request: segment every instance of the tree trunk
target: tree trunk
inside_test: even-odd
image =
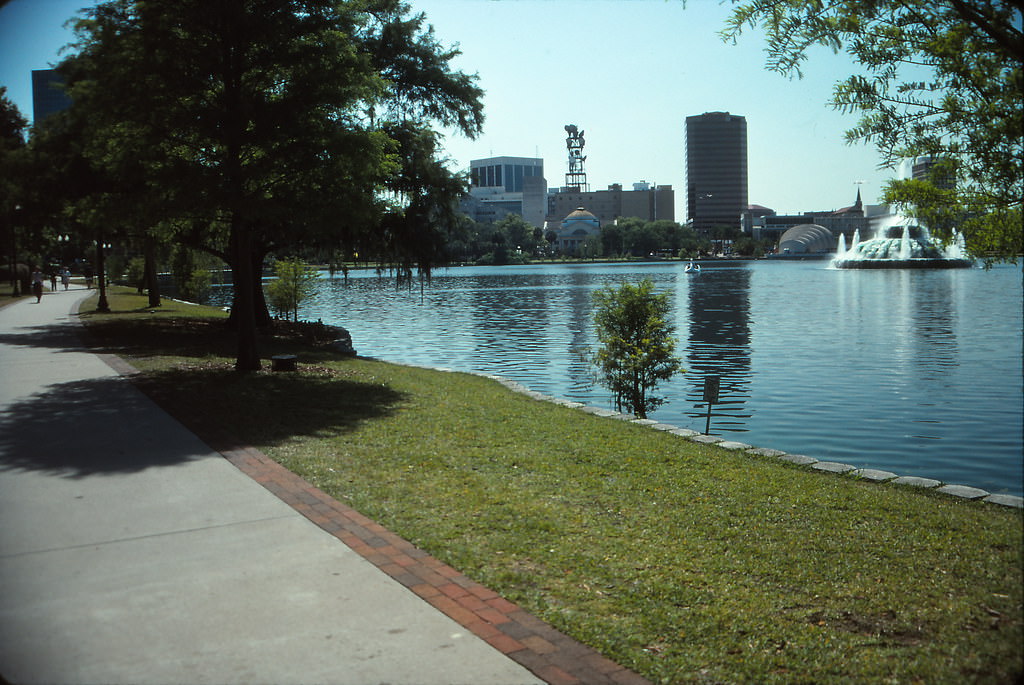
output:
[[[153,237],[147,235],[144,239],[144,283],[148,293],[149,303],[149,307],[156,307],[161,306],[161,297],[159,289],[156,260],[156,242]]]
[[[232,310],[237,338],[237,353],[235,369],[239,371],[254,371],[262,368],[257,347],[257,336],[255,310],[255,295],[253,285],[253,252],[251,230],[235,215],[232,219],[231,238],[234,302]]]
[[[263,273],[263,262],[267,252],[265,249],[254,249],[252,267],[255,325],[259,328],[266,328],[272,326],[272,320],[266,300],[265,293],[263,289],[262,277]]]

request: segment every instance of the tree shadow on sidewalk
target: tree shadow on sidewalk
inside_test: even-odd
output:
[[[46,391],[12,403],[0,417],[0,470],[35,470],[75,478],[96,474],[136,472],[151,467],[166,466],[184,462],[201,456],[197,441],[174,441],[166,439],[173,422],[159,411],[123,378],[107,377],[73,381],[49,386]]]
[[[327,369],[307,373],[239,374],[224,366],[200,365],[151,374],[134,384],[120,377],[90,379],[53,385],[45,392],[14,403],[0,416],[0,471],[33,470],[74,478],[100,474],[128,473],[183,463],[208,455],[211,449],[173,419],[177,419],[207,439],[212,435],[243,436],[254,444],[278,444],[296,436],[328,436],[356,429],[362,422],[385,416],[403,401],[403,394],[388,388],[338,377],[338,372]],[[157,400],[158,408],[139,389]]]
[[[83,348],[83,342],[77,331],[76,327],[49,323],[21,329],[17,332],[0,331],[0,345],[8,345],[15,348],[22,347],[45,348],[61,352],[81,352]]]

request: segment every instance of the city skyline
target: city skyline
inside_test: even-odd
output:
[[[566,169],[565,124],[574,124],[586,132],[586,170],[591,189],[602,190],[615,182],[627,187],[639,181],[685,189],[685,118],[719,110],[745,117],[748,123],[749,201],[786,213],[849,207],[860,189],[866,204],[877,204],[884,182],[900,172],[876,169],[879,157],[872,146],[844,144],[842,132],[856,124],[856,116],[839,113],[825,105],[835,81],[853,70],[847,58],[824,49],[814,52],[804,80],[790,80],[764,69],[763,39],[757,30],[743,36],[735,47],[717,37],[731,6],[704,0],[438,0],[414,0],[412,9],[424,12],[443,45],[457,44],[464,53],[453,61],[456,69],[479,74],[487,120],[477,141],[446,133],[444,147],[454,169],[469,171],[471,160],[499,156],[542,157],[549,186],[561,186]],[[25,117],[32,119],[31,70],[46,68],[59,61],[58,50],[73,38],[63,24],[79,7],[95,4],[87,0],[10,1],[0,9],[0,83]],[[676,193],[676,218],[685,218],[685,193]]]

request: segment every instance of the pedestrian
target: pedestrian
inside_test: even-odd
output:
[[[61,275],[61,280],[63,287],[65,291],[69,289],[70,278],[71,276],[70,270],[65,266]]]
[[[51,291],[56,291],[57,287],[57,270],[52,270],[50,274]]]
[[[33,294],[37,297],[37,303],[41,302],[41,298],[43,293],[44,276],[39,266],[36,266],[31,277],[32,283],[31,285]]]
[[[88,289],[92,289],[93,285],[93,271],[91,265],[87,264],[84,268],[84,273],[86,284]]]

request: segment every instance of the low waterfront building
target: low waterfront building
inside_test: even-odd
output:
[[[602,223],[609,223],[618,218],[638,218],[648,221],[662,220],[675,221],[675,195],[671,185],[655,185],[642,181],[633,184],[633,190],[624,190],[622,184],[610,184],[607,190],[601,191],[578,192],[570,188],[562,188],[550,191],[547,197],[547,220],[549,224],[559,221],[577,208],[585,207]]]
[[[554,243],[555,248],[562,254],[577,254],[588,238],[595,237],[600,238],[601,223],[593,213],[580,206],[566,216],[561,222],[556,231],[556,239]]]
[[[834,252],[836,248],[837,239],[829,229],[816,224],[802,224],[789,229],[781,235],[778,245],[778,255],[783,256],[812,256],[823,255]]]

